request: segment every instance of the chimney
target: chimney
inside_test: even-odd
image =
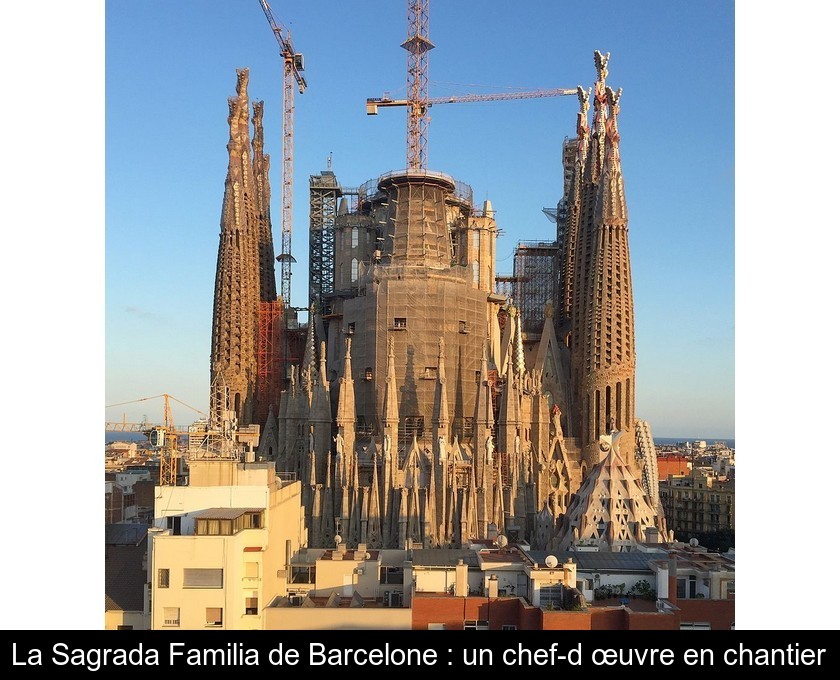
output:
[[[454,593],[456,597],[465,597],[469,594],[468,585],[468,566],[464,563],[463,559],[459,559],[455,569],[455,589]]]
[[[496,574],[492,574],[489,578],[488,583],[488,598],[498,598],[498,578]]]
[[[660,541],[659,531],[657,527],[647,527],[645,530],[645,543],[659,543]]]
[[[677,555],[676,551],[669,551],[668,572],[668,600],[675,604],[677,599]]]
[[[566,587],[571,588],[576,588],[576,565],[570,556],[563,565],[563,582]]]

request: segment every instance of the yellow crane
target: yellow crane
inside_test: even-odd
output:
[[[293,193],[294,93],[296,83],[300,95],[306,90],[307,83],[303,74],[304,68],[303,55],[295,51],[291,41],[291,32],[276,20],[267,0],[260,0],[260,4],[277,42],[279,46],[284,67],[283,110],[283,124],[282,200],[282,210],[281,219],[282,229],[281,252],[277,259],[280,263],[281,297],[286,308],[290,307],[290,288],[291,276],[290,265],[294,261],[291,252],[292,212]]]
[[[407,145],[406,168],[416,170],[426,170],[427,151],[428,108],[437,104],[524,99],[575,95],[578,89],[562,88],[515,92],[483,94],[430,98],[428,94],[428,52],[435,47],[429,38],[429,0],[408,0],[408,37],[401,46],[408,51],[407,76],[407,98],[399,100],[387,96],[366,99],[366,114],[377,115],[379,107],[405,106],[407,110]]]
[[[160,457],[160,486],[177,484],[178,438],[189,434],[189,427],[175,427],[173,420],[170,399],[196,412],[202,417],[206,418],[206,414],[201,411],[166,393],[152,397],[148,397],[107,405],[106,408],[110,408],[160,398],[164,398],[164,409],[163,424],[150,424],[145,420],[139,423],[127,423],[124,417],[122,421],[105,423],[105,431],[134,432],[141,432],[146,435],[154,450],[158,452]]]

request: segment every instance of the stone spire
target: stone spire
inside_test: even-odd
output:
[[[270,302],[277,299],[274,265],[275,261],[270,214],[270,189],[269,180],[270,156],[263,153],[264,147],[263,116],[264,104],[261,100],[253,104],[253,120],[254,135],[252,144],[253,150],[253,173],[255,189],[255,208],[257,223],[260,294],[260,300]]]
[[[301,409],[300,396],[297,387],[297,366],[292,365],[290,375],[289,385],[286,392],[287,398],[284,422],[285,438],[284,446],[285,456],[285,469],[290,472],[296,470],[298,459],[297,451],[298,427],[300,423]]]
[[[521,380],[522,376],[525,371],[525,366],[524,347],[521,326],[521,312],[518,308],[515,317],[515,327],[513,341],[514,345],[513,360],[513,371],[517,379]]]
[[[260,291],[255,194],[249,144],[248,69],[237,70],[237,96],[229,99],[229,116],[230,138],[228,144],[229,162],[223,201],[215,286],[211,351],[211,385],[221,376],[230,391],[230,407],[234,411],[240,427],[252,423],[257,374],[256,345]],[[211,394],[211,412],[218,421],[224,420],[223,407],[214,390]]]
[[[484,344],[479,375],[478,396],[476,400],[474,422],[473,453],[474,460],[478,462],[479,477],[481,477],[485,462],[495,449],[495,444],[493,437],[494,420],[492,402],[492,386],[488,379],[487,356],[487,348]]]
[[[575,267],[576,273],[572,312],[572,355],[571,416],[572,434],[580,438],[583,456],[589,465],[598,462],[599,437],[610,432],[613,419],[617,430],[633,432],[635,424],[635,350],[633,305],[628,238],[628,221],[619,150],[618,120],[620,91],[614,91],[605,84],[609,56],[595,52],[597,78],[594,93],[594,111],[585,182],[582,188],[580,220]]]
[[[332,424],[329,383],[326,374],[326,348],[325,343],[321,341],[320,346],[319,369],[312,382],[312,398],[309,418],[314,440],[314,449],[316,453],[316,472],[318,481],[322,483],[325,481],[326,469],[326,459],[331,448]]]
[[[396,446],[398,435],[399,418],[397,388],[397,382],[395,370],[394,349],[394,341],[393,337],[388,337],[388,350],[387,365],[385,381],[385,391],[383,401],[383,411],[382,420],[383,438],[390,435],[390,449],[396,452]]]
[[[374,548],[379,548],[383,546],[383,541],[381,515],[380,490],[378,480],[378,468],[375,452],[373,458],[373,463],[371,487],[371,491],[369,497],[367,535],[367,542]]]
[[[571,329],[575,276],[575,265],[581,215],[581,203],[584,178],[589,146],[589,127],[587,118],[590,105],[591,88],[584,90],[582,86],[578,86],[577,92],[579,103],[579,112],[577,116],[577,147],[570,185],[566,203],[565,237],[560,255],[557,321],[558,334],[565,342],[565,337]]]
[[[351,355],[351,336],[345,339],[346,347],[343,372],[339,381],[337,401],[336,423],[337,427],[336,442],[336,451],[339,452],[339,447],[343,450],[341,477],[345,484],[351,470],[350,466],[355,457],[355,433],[356,417],[354,383],[352,376]]]
[[[435,431],[435,439],[436,443],[442,437],[444,442],[448,443],[450,439],[450,419],[447,395],[447,390],[445,368],[445,354],[444,337],[439,337],[439,344],[437,378],[435,388],[433,418],[433,423]]]
[[[332,541],[336,530],[334,516],[334,507],[330,459],[328,455],[327,460],[325,482],[323,490],[323,505],[321,513],[321,547],[326,547],[332,545]]]
[[[315,380],[316,373],[315,354],[315,311],[313,303],[309,310],[309,322],[303,358],[301,365],[301,378],[302,388],[308,391],[311,390],[312,384]]]

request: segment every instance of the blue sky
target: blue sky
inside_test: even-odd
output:
[[[437,47],[430,53],[431,96],[592,85],[594,49],[611,52],[608,83],[624,89],[620,125],[629,214],[637,331],[637,415],[651,421],[655,436],[734,437],[734,11],[732,2],[675,3],[669,1],[580,3],[524,2],[514,14],[503,1],[448,3],[431,0],[430,37]],[[207,410],[211,309],[220,212],[227,159],[227,97],[234,93],[236,67],[250,67],[250,97],[266,101],[266,147],[271,156],[275,242],[279,253],[281,69],[277,46],[257,1],[106,2],[106,347],[106,405],[168,392],[199,409]],[[405,94],[405,1],[276,3],[273,11],[292,31],[295,48],[304,54],[309,90],[296,97],[292,304],[305,307],[308,258],[308,176],[324,169],[329,152],[341,184],[355,185],[405,164],[405,115],[403,109],[385,109],[376,118],[364,115],[365,97]],[[564,137],[574,135],[575,97],[434,106],[429,133],[429,166],[472,184],[476,201],[491,198],[504,234],[499,243],[498,272],[510,271],[517,239],[552,239],[552,226],[539,210],[556,204],[563,190],[559,151]],[[106,419],[161,418],[163,403],[159,400],[106,410]],[[187,423],[195,414],[176,405],[176,419]]]

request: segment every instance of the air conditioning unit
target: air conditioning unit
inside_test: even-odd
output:
[[[383,607],[389,607],[391,606],[390,601],[391,591],[384,591],[383,596]]]
[[[296,607],[300,607],[304,600],[304,596],[299,594],[291,595],[290,594],[289,598],[291,605]]]

